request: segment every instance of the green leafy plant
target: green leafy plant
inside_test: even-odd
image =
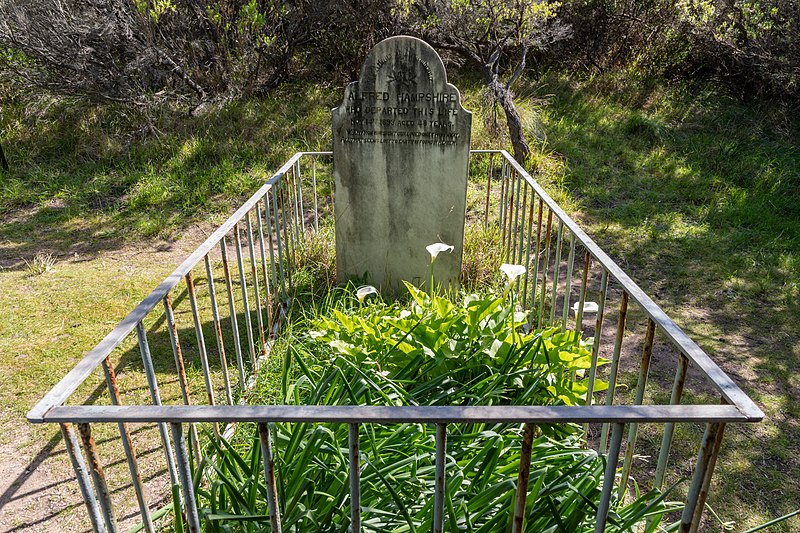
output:
[[[516,310],[507,295],[467,295],[458,303],[407,284],[410,301],[386,303],[378,297],[366,300],[343,291],[332,293],[318,313],[298,320],[283,341],[285,353],[281,367],[280,403],[302,405],[571,405],[585,402],[586,386],[580,375],[590,365],[591,355],[578,333],[551,328],[540,331],[526,331],[527,315]],[[435,470],[435,430],[425,424],[361,425],[361,501],[365,531],[429,531],[431,526]],[[284,531],[346,531],[349,525],[348,454],[348,429],[345,424],[273,424],[280,510]],[[446,500],[445,518],[447,531],[498,531],[507,528],[511,520],[522,433],[520,425],[477,422],[448,425]],[[592,531],[605,465],[605,457],[582,447],[583,434],[577,425],[540,425],[534,438],[526,519],[528,531]],[[257,436],[239,436],[243,451],[227,442],[213,444],[214,463],[198,470],[204,486],[197,491],[209,531],[252,530],[269,526]],[[629,531],[652,515],[647,531],[656,531],[662,514],[674,508],[659,491],[638,495],[631,503],[613,502],[607,531]]]

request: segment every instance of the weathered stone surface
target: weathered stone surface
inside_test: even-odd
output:
[[[472,113],[461,107],[459,91],[447,81],[444,65],[435,50],[421,40],[404,35],[383,40],[373,48],[363,64],[359,80],[346,87],[343,104],[333,110],[333,142],[334,158],[337,276],[340,283],[366,276],[369,283],[390,291],[400,291],[403,279],[424,287],[428,285],[430,258],[425,246],[438,241],[454,245],[454,252],[440,254],[436,261],[436,283],[448,287],[457,287],[461,264]]]

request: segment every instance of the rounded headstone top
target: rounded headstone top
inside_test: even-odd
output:
[[[443,61],[434,48],[424,41],[415,37],[401,35],[387,38],[375,45],[371,50],[363,63],[359,79],[361,84],[374,85],[392,85],[397,91],[428,88],[443,88],[448,85],[446,72]],[[455,91],[455,86],[449,86]]]

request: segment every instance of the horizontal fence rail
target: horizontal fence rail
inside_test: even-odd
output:
[[[635,473],[640,423],[664,426],[651,486],[660,490],[665,482],[676,423],[699,423],[705,425],[679,527],[680,531],[697,532],[726,423],[761,421],[763,412],[563,210],[505,150],[472,150],[470,179],[475,185],[482,220],[475,226],[494,233],[504,262],[525,265],[526,273],[514,283],[515,300],[528,314],[528,328],[561,327],[592,338],[585,406],[377,406],[248,405],[248,398],[277,335],[288,316],[302,254],[333,220],[333,183],[330,167],[331,152],[297,152],[28,412],[31,423],[59,423],[95,531],[116,531],[118,527],[106,477],[92,431],[92,424],[116,423],[144,531],[155,531],[155,517],[165,515],[150,508],[130,427],[154,423],[160,438],[164,462],[172,491],[175,521],[195,532],[202,527],[196,506],[191,468],[202,459],[198,423],[212,428],[213,438],[230,437],[235,424],[255,424],[260,440],[272,531],[282,531],[276,462],[281,452],[269,432],[275,423],[348,424],[350,519],[354,532],[361,528],[359,435],[364,424],[430,424],[436,426],[433,531],[442,531],[446,516],[443,491],[447,480],[447,427],[454,424],[500,423],[525,425],[511,531],[523,531],[533,427],[544,424],[584,423],[588,444],[608,456],[594,531],[604,531],[613,493],[623,500]],[[127,350],[137,353],[148,395],[128,404],[112,358]],[[76,391],[82,390],[101,367],[109,397],[84,404],[68,405]],[[650,368],[667,352],[676,357],[672,382]],[[167,394],[157,381],[159,365],[172,366],[175,377]],[[684,392],[702,382],[692,398],[704,400],[683,404]],[[652,392],[657,389],[669,403],[654,402]],[[595,390],[601,377],[608,382],[608,390]]]

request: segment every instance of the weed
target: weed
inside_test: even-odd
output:
[[[29,277],[34,277],[52,271],[55,265],[57,260],[55,256],[49,253],[39,253],[31,260],[24,259],[25,267],[27,273]]]

